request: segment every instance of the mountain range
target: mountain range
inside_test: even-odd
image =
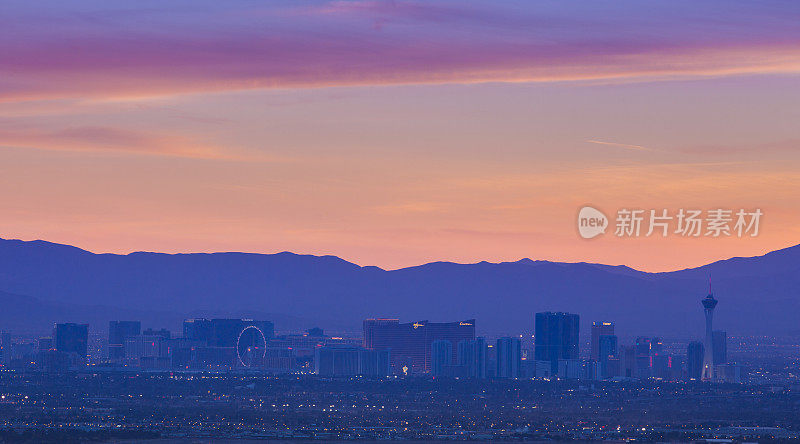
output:
[[[392,317],[407,321],[424,320],[443,321],[475,318],[479,334],[516,334],[532,331],[535,311],[566,311],[580,314],[583,332],[595,320],[614,320],[621,335],[651,334],[678,337],[702,337],[703,317],[700,301],[707,294],[709,273],[714,275],[714,294],[720,302],[715,312],[715,326],[735,334],[787,335],[800,333],[800,244],[756,257],[726,259],[700,267],[664,273],[647,273],[627,267],[585,263],[564,263],[523,259],[515,262],[463,264],[439,262],[395,270],[359,266],[334,256],[299,255],[287,252],[272,254],[230,253],[169,254],[138,252],[125,255],[92,253],[75,247],[46,241],[0,240],[0,330],[44,333],[56,322],[88,322],[102,332],[110,319],[141,319],[144,326],[179,330],[180,320],[188,316],[224,317],[243,316],[273,320],[278,330],[296,330],[317,326],[337,330],[359,331],[361,320],[370,317]]]

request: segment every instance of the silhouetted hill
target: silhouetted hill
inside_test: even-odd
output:
[[[579,312],[585,327],[591,320],[616,320],[621,334],[661,334],[699,337],[702,333],[702,312],[699,300],[706,295],[708,272],[713,271],[715,292],[720,302],[715,315],[716,326],[734,333],[783,334],[800,330],[797,320],[800,308],[800,245],[758,257],[729,259],[697,268],[665,273],[646,273],[622,266],[522,260],[516,262],[465,264],[438,262],[388,272],[376,267],[361,267],[336,257],[301,255],[286,252],[268,255],[239,253],[187,254],[135,253],[126,255],[94,254],[74,247],[39,241],[0,240],[0,290],[32,297],[40,303],[76,308],[52,311],[53,319],[72,320],[85,310],[107,310],[100,317],[113,315],[113,309],[152,317],[154,313],[174,313],[178,317],[193,314],[273,314],[278,328],[301,328],[303,323],[358,330],[362,319],[375,316],[398,317],[405,320],[451,320],[477,318],[479,331],[516,333],[533,329],[533,312],[548,310]],[[20,308],[20,317],[33,316]],[[25,307],[23,300],[9,303]]]
[[[0,330],[10,331],[16,334],[35,334],[46,335],[51,332],[54,322],[65,322],[88,323],[100,330],[107,328],[108,319],[145,319],[153,325],[178,325],[184,317],[180,314],[105,306],[99,305],[91,306],[55,301],[51,301],[0,291]]]

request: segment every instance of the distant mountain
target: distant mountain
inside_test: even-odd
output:
[[[74,247],[41,241],[0,240],[0,291],[2,307],[16,306],[20,319],[48,317],[62,321],[137,315],[153,322],[172,322],[166,327],[176,328],[180,317],[195,314],[272,316],[278,329],[320,326],[329,328],[359,330],[361,319],[378,316],[437,321],[476,318],[479,332],[495,333],[532,331],[534,312],[548,310],[568,311],[580,314],[585,329],[592,320],[614,320],[621,335],[654,334],[686,337],[702,335],[702,311],[699,300],[706,295],[708,273],[713,270],[715,293],[720,302],[715,315],[715,325],[734,334],[783,334],[800,332],[800,245],[757,257],[728,259],[697,268],[665,273],[646,273],[626,267],[584,263],[562,263],[524,259],[516,262],[464,264],[438,262],[392,271],[359,266],[332,256],[312,256],[289,253],[267,254],[226,253],[192,254],[134,253],[126,255],[94,254]],[[59,309],[43,309],[38,315],[23,309],[38,304]],[[0,315],[0,330],[4,328],[6,316]]]
[[[209,311],[199,310],[177,311],[171,312],[100,305],[83,305],[70,302],[52,301],[0,291],[0,331],[8,331],[18,334],[49,335],[55,322],[64,322],[87,323],[95,330],[102,332],[106,330],[109,320],[143,320],[143,327],[167,327],[179,334],[183,318],[191,317],[246,317],[273,320],[285,329],[302,330],[313,324],[312,320],[294,316],[256,311],[225,311],[217,310]],[[331,324],[338,328],[342,328],[342,324]]]
[[[57,301],[48,301],[26,296],[0,291],[0,330],[8,331],[18,334],[36,334],[45,335],[51,332],[54,322],[65,322],[88,323],[102,330],[110,319],[147,319],[155,325],[167,325],[179,323],[182,318],[180,314],[104,306],[89,306]]]

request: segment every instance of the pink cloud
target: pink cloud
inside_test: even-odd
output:
[[[140,154],[215,159],[229,159],[233,156],[216,147],[200,142],[193,141],[183,136],[155,133],[103,126],[71,126],[60,128],[54,128],[49,126],[25,124],[16,121],[7,123],[0,122],[0,146],[22,147],[51,150],[111,152],[117,151]]]
[[[796,25],[800,17],[797,6],[775,7],[717,2],[702,5],[681,1],[656,6],[630,2],[425,2],[391,1],[273,2],[175,3],[170,6],[144,1],[127,10],[111,10],[106,2],[83,2],[67,4],[5,6],[0,23],[0,100],[85,96],[130,96],[266,88],[419,83],[625,79],[800,72],[800,32]]]

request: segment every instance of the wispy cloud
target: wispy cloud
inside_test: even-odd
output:
[[[685,154],[708,155],[718,156],[728,154],[752,154],[763,158],[764,154],[769,153],[792,152],[796,152],[800,153],[800,139],[786,139],[788,140],[773,141],[765,143],[751,144],[743,144],[745,143],[722,145],[698,145],[679,148],[678,151]]]
[[[441,212],[447,209],[450,205],[444,203],[424,201],[407,201],[405,202],[393,203],[377,206],[372,209],[376,212],[383,214],[424,213],[434,213]]]
[[[621,148],[630,150],[643,151],[655,151],[655,149],[639,145],[628,144],[608,141],[595,140],[591,139],[585,142],[590,143],[596,144]]]
[[[0,122],[0,146],[66,151],[93,152],[120,152],[136,154],[227,160],[241,160],[247,157],[243,155],[238,155],[209,144],[189,139],[183,136],[157,133],[105,126],[73,126],[52,128],[48,126],[16,123],[12,125]],[[253,160],[258,156],[252,156]]]
[[[770,5],[713,1],[702,5],[686,0],[654,5],[625,2],[592,3],[591,9],[581,2],[400,1],[316,1],[299,3],[280,1],[257,5],[239,2],[165,4],[146,0],[124,7],[86,0],[75,2],[4,3],[0,19],[0,101],[68,97],[129,97],[253,89],[424,83],[525,82],[665,79],[746,74],[800,73],[800,5],[792,3]]]

